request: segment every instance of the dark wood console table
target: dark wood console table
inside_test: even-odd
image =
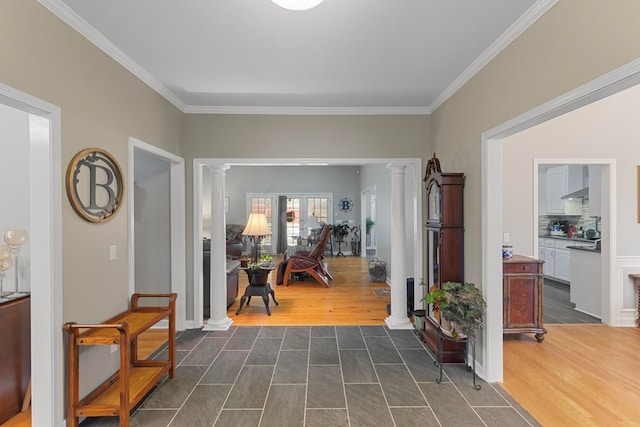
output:
[[[31,352],[30,342],[31,338],[30,330],[30,297],[25,297],[0,305],[0,380],[3,384],[0,388],[0,425],[19,413],[23,404],[23,400],[28,388],[31,372],[30,356]]]
[[[515,255],[508,259],[503,259],[503,333],[507,334],[514,333],[535,333],[535,337],[538,342],[542,342],[547,332],[543,324],[543,291],[544,287],[543,268],[543,261],[538,259],[520,255]]]

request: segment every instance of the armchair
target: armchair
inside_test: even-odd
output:
[[[331,235],[331,226],[326,225],[322,230],[317,244],[311,252],[298,252],[287,259],[283,260],[278,267],[278,278],[277,283],[288,286],[289,280],[291,274],[305,272],[312,276],[325,287],[329,287],[329,280],[333,280],[332,276],[325,268],[322,262],[324,252]]]

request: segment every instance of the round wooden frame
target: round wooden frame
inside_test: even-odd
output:
[[[114,217],[118,212],[123,204],[125,188],[124,183],[124,176],[121,168],[114,156],[102,149],[93,147],[84,149],[77,153],[72,159],[68,166],[66,174],[66,190],[69,201],[74,210],[79,216],[88,221],[94,223],[100,223],[108,221]],[[78,186],[79,180],[77,177],[81,167],[94,163],[100,160],[104,163],[101,167],[108,169],[113,175],[113,182],[115,186],[114,196],[115,200],[107,206],[94,212],[85,207],[78,195]]]

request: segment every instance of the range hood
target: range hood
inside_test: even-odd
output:
[[[590,188],[586,187],[561,197],[562,200],[587,199],[589,198],[589,189]]]

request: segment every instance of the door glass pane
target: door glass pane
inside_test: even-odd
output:
[[[300,225],[301,219],[300,204],[301,200],[298,198],[288,198],[286,211],[287,215],[286,223],[287,243],[288,246],[294,246],[298,244],[298,238],[301,237],[300,232]]]
[[[439,230],[427,230],[427,252],[428,266],[427,283],[428,289],[424,290],[427,292],[434,286],[440,286],[439,267]],[[433,316],[432,304],[428,309],[429,315]]]
[[[435,221],[440,221],[440,190],[439,185],[434,180],[430,185],[428,189],[428,197],[427,201],[428,215],[428,220]]]
[[[274,228],[272,220],[273,220],[273,197],[252,197],[250,200],[250,213],[264,213],[268,224],[273,233]],[[263,236],[260,242],[260,252],[272,252],[272,247],[273,235]]]

